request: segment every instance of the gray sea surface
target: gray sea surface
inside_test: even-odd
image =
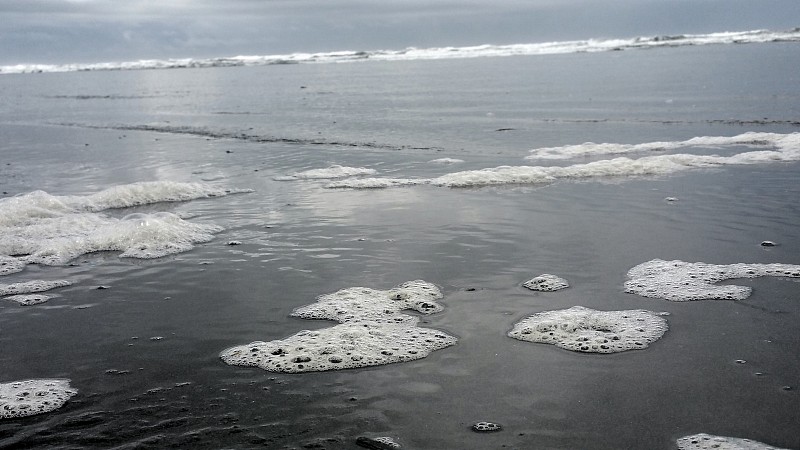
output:
[[[741,263],[800,263],[800,162],[783,162],[698,169],[663,176],[599,178],[543,184],[454,189],[426,185],[387,189],[325,189],[328,180],[276,181],[296,172],[336,165],[377,169],[381,176],[433,177],[453,171],[539,163],[524,160],[530,149],[591,142],[637,143],[686,140],[698,136],[732,136],[748,132],[800,133],[800,46],[792,42],[527,57],[17,75],[0,75],[0,191],[6,197],[41,189],[53,195],[87,195],[115,185],[154,180],[204,183],[254,192],[176,203],[160,203],[108,212],[120,216],[134,212],[170,211],[195,222],[221,225],[224,231],[190,251],[152,260],[120,258],[113,252],[87,254],[64,266],[29,266],[22,272],[0,278],[0,284],[46,278],[73,280],[47,303],[25,307],[0,299],[0,382],[36,378],[68,378],[79,393],[56,412],[0,422],[0,448],[354,448],[357,436],[390,436],[406,449],[673,449],[678,437],[701,432],[747,438],[786,448],[800,448],[800,286],[797,279],[772,277],[724,282],[752,286],[753,294],[743,301],[712,300],[678,303],[623,293],[627,270],[654,258],[724,264]],[[360,369],[284,375],[222,363],[218,353],[232,346],[287,337],[300,330],[327,327],[333,323],[290,318],[291,310],[313,302],[317,296],[355,285],[385,290],[415,278],[437,284],[444,294],[442,312],[422,318],[422,324],[459,337],[459,343],[416,361]],[[583,354],[507,338],[512,325],[532,313],[579,305],[601,310],[642,309],[668,313],[669,331],[647,349],[607,355]],[[568,289],[549,293],[528,291],[520,284],[541,273],[557,274],[571,282]],[[480,435],[469,429],[478,420],[501,423],[504,431]],[[441,157],[464,160],[451,166],[428,162]]]

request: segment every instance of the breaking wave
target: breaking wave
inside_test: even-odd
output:
[[[524,56],[592,52],[618,51],[633,49],[723,44],[737,44],[800,41],[800,27],[785,31],[755,30],[750,31],[648,36],[620,39],[596,39],[501,45],[484,45],[460,47],[408,48],[400,50],[346,51],[224,57],[199,59],[190,58],[161,60],[153,59],[123,62],[111,62],[80,64],[24,64],[0,66],[0,74],[10,74],[52,72],[194,68],[252,66],[309,63],[335,63],[374,60],[379,61],[422,60],[511,56]]]

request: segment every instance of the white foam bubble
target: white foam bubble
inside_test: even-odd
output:
[[[435,285],[419,280],[402,283],[394,289],[384,291],[360,287],[349,288],[319,297],[316,303],[299,308],[293,312],[293,316],[309,319],[325,319],[337,321],[339,325],[314,331],[303,330],[287,338],[268,342],[257,341],[246,345],[236,346],[223,351],[220,356],[223,361],[231,365],[256,366],[270,371],[292,373],[333,370],[373,366],[414,360],[424,358],[433,351],[455,344],[457,339],[441,331],[416,326],[419,318],[398,312],[407,309],[412,309],[427,315],[440,311],[443,307],[434,301],[441,298],[441,293]]]
[[[31,281],[7,284],[0,284],[0,296],[26,294],[42,292],[61,287],[70,286],[72,282],[65,280],[33,280]]]
[[[67,379],[35,379],[31,380],[17,381],[6,383],[0,383],[0,419],[10,419],[24,417],[53,411],[61,407],[72,397],[77,394],[77,390],[73,389]]]
[[[702,262],[692,263],[677,260],[669,261],[655,259],[636,266],[629,270],[627,275],[629,280],[625,282],[625,292],[653,298],[660,298],[672,301],[685,301],[710,299],[739,300],[747,298],[751,292],[751,287],[732,285],[714,285],[720,281],[739,278],[751,278],[767,276],[800,278],[800,265],[778,264],[747,264],[741,263],[726,265],[707,264]]]
[[[664,318],[653,312],[644,310],[600,311],[578,306],[563,310],[546,311],[534,314],[514,325],[508,336],[522,341],[551,344],[571,351],[595,353],[612,353],[645,348],[651,343],[659,339],[667,331],[667,323]]]
[[[567,280],[552,274],[542,274],[523,283],[523,286],[531,290],[540,291],[555,291],[569,287]]]
[[[279,181],[288,181],[302,179],[330,179],[343,178],[355,176],[373,175],[378,172],[374,169],[359,167],[349,167],[337,165],[332,165],[327,168],[317,169],[313,169],[294,173],[286,177],[280,177],[275,179]]]
[[[39,191],[0,200],[0,275],[17,272],[27,264],[63,264],[83,254],[101,251],[120,251],[122,257],[155,258],[189,250],[197,243],[209,241],[221,228],[215,225],[190,223],[171,213],[133,214],[119,220],[97,212],[105,210],[159,202],[184,201],[199,198],[220,196],[245,190],[228,190],[195,183],[150,182],[116,186],[88,196],[56,196]]]
[[[756,441],[750,439],[729,437],[717,436],[703,433],[687,436],[680,438],[676,441],[679,450],[789,450],[775,447]]]
[[[19,294],[17,295],[12,295],[4,298],[7,300],[13,301],[17,303],[22,306],[30,306],[40,304],[46,302],[54,296],[43,294]]]

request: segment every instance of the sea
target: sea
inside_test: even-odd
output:
[[[52,66],[5,66],[0,71],[0,343],[0,382],[66,378],[76,394],[59,408],[43,414],[0,419],[0,448],[187,448],[352,449],[359,437],[387,437],[405,449],[675,449],[678,438],[699,433],[748,439],[779,448],[800,448],[800,279],[786,275],[724,280],[718,284],[752,287],[747,298],[673,301],[625,292],[629,269],[654,259],[716,265],[800,263],[800,29],[535,44]],[[441,312],[411,313],[421,326],[451,335],[458,341],[416,360],[335,370],[287,373],[225,363],[219,355],[231,347],[284,339],[301,331],[329,328],[336,322],[294,317],[291,313],[327,294],[354,287],[385,291],[411,280],[424,280],[441,290]],[[668,330],[645,349],[606,354],[581,352],[509,338],[513,324],[536,313],[578,306],[605,311],[645,309],[666,318]],[[569,288],[550,292],[532,291],[522,284],[543,273],[567,279]],[[499,423],[499,432],[475,432],[478,422]],[[11,295],[42,289],[28,305]]]

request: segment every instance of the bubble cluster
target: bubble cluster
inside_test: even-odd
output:
[[[740,300],[747,298],[751,292],[751,287],[732,285],[714,285],[719,281],[738,278],[751,278],[767,276],[800,278],[800,265],[778,264],[747,264],[741,263],[726,265],[716,265],[699,262],[691,263],[677,260],[669,261],[655,259],[636,266],[629,270],[627,275],[629,280],[625,282],[625,292],[653,298],[660,298],[672,301],[685,301],[711,299]]]
[[[399,449],[402,447],[390,437],[381,437],[371,438],[363,436],[356,439],[356,444],[361,447],[370,449],[375,450],[388,450]]]
[[[8,419],[24,417],[53,411],[59,408],[72,397],[77,394],[77,390],[70,387],[68,379],[35,379],[31,380],[19,381],[7,383],[0,383],[0,419]]]
[[[500,424],[492,422],[483,421],[473,424],[471,427],[473,431],[481,433],[490,432],[494,432],[501,431],[502,427]]]
[[[676,441],[679,450],[786,450],[748,439],[717,436],[701,433],[680,438]]]
[[[439,311],[443,308],[434,300],[442,297],[436,285],[419,280],[404,283],[391,290],[383,291],[360,287],[344,289],[332,294],[320,296],[316,303],[296,309],[291,315],[307,319],[327,319],[339,322],[336,326],[312,331],[304,330],[284,339],[267,342],[258,341],[227,349],[219,355],[226,364],[246,366],[257,366],[269,371],[292,373],[333,370],[373,366],[414,360],[423,358],[432,352],[455,344],[457,339],[441,331],[416,326],[419,318],[398,312],[409,308],[427,315]]]
[[[6,275],[22,271],[26,265],[26,263],[15,257],[3,255],[0,255],[0,276]]]
[[[404,282],[392,290],[384,291],[361,287],[345,288],[334,293],[319,296],[316,303],[301,307],[292,312],[292,316],[307,319],[324,319],[333,320],[341,323],[364,322],[387,323],[400,323],[417,322],[415,317],[400,313],[400,311],[410,309],[425,314],[440,312],[443,308],[435,301],[442,298],[442,294],[435,285],[419,280]]]
[[[567,159],[590,156],[645,152],[664,151],[696,147],[710,147],[715,148],[737,146],[760,147],[775,147],[779,149],[790,149],[797,144],[798,137],[797,133],[785,135],[774,133],[749,132],[730,137],[722,136],[702,136],[683,141],[650,142],[637,144],[599,143],[587,142],[582,144],[532,149],[526,159]]]
[[[18,295],[12,295],[4,298],[7,300],[13,301],[17,303],[22,306],[30,306],[47,302],[50,299],[54,297],[49,295],[43,294],[20,294]]]
[[[44,280],[32,280],[34,281],[6,284],[0,284],[0,296],[24,294],[34,293],[46,291],[57,288],[71,285],[72,282],[65,280],[52,280],[48,281]]]
[[[646,348],[651,343],[659,339],[668,329],[666,320],[654,312],[643,310],[599,311],[579,306],[575,306],[569,309],[539,312],[515,324],[507,336],[520,340],[539,343],[553,344],[558,347],[573,351],[595,353],[614,353],[630,350]]]
[[[569,287],[568,282],[564,279],[555,275],[549,274],[542,274],[523,283],[523,286],[531,290],[540,291],[555,291]]]

